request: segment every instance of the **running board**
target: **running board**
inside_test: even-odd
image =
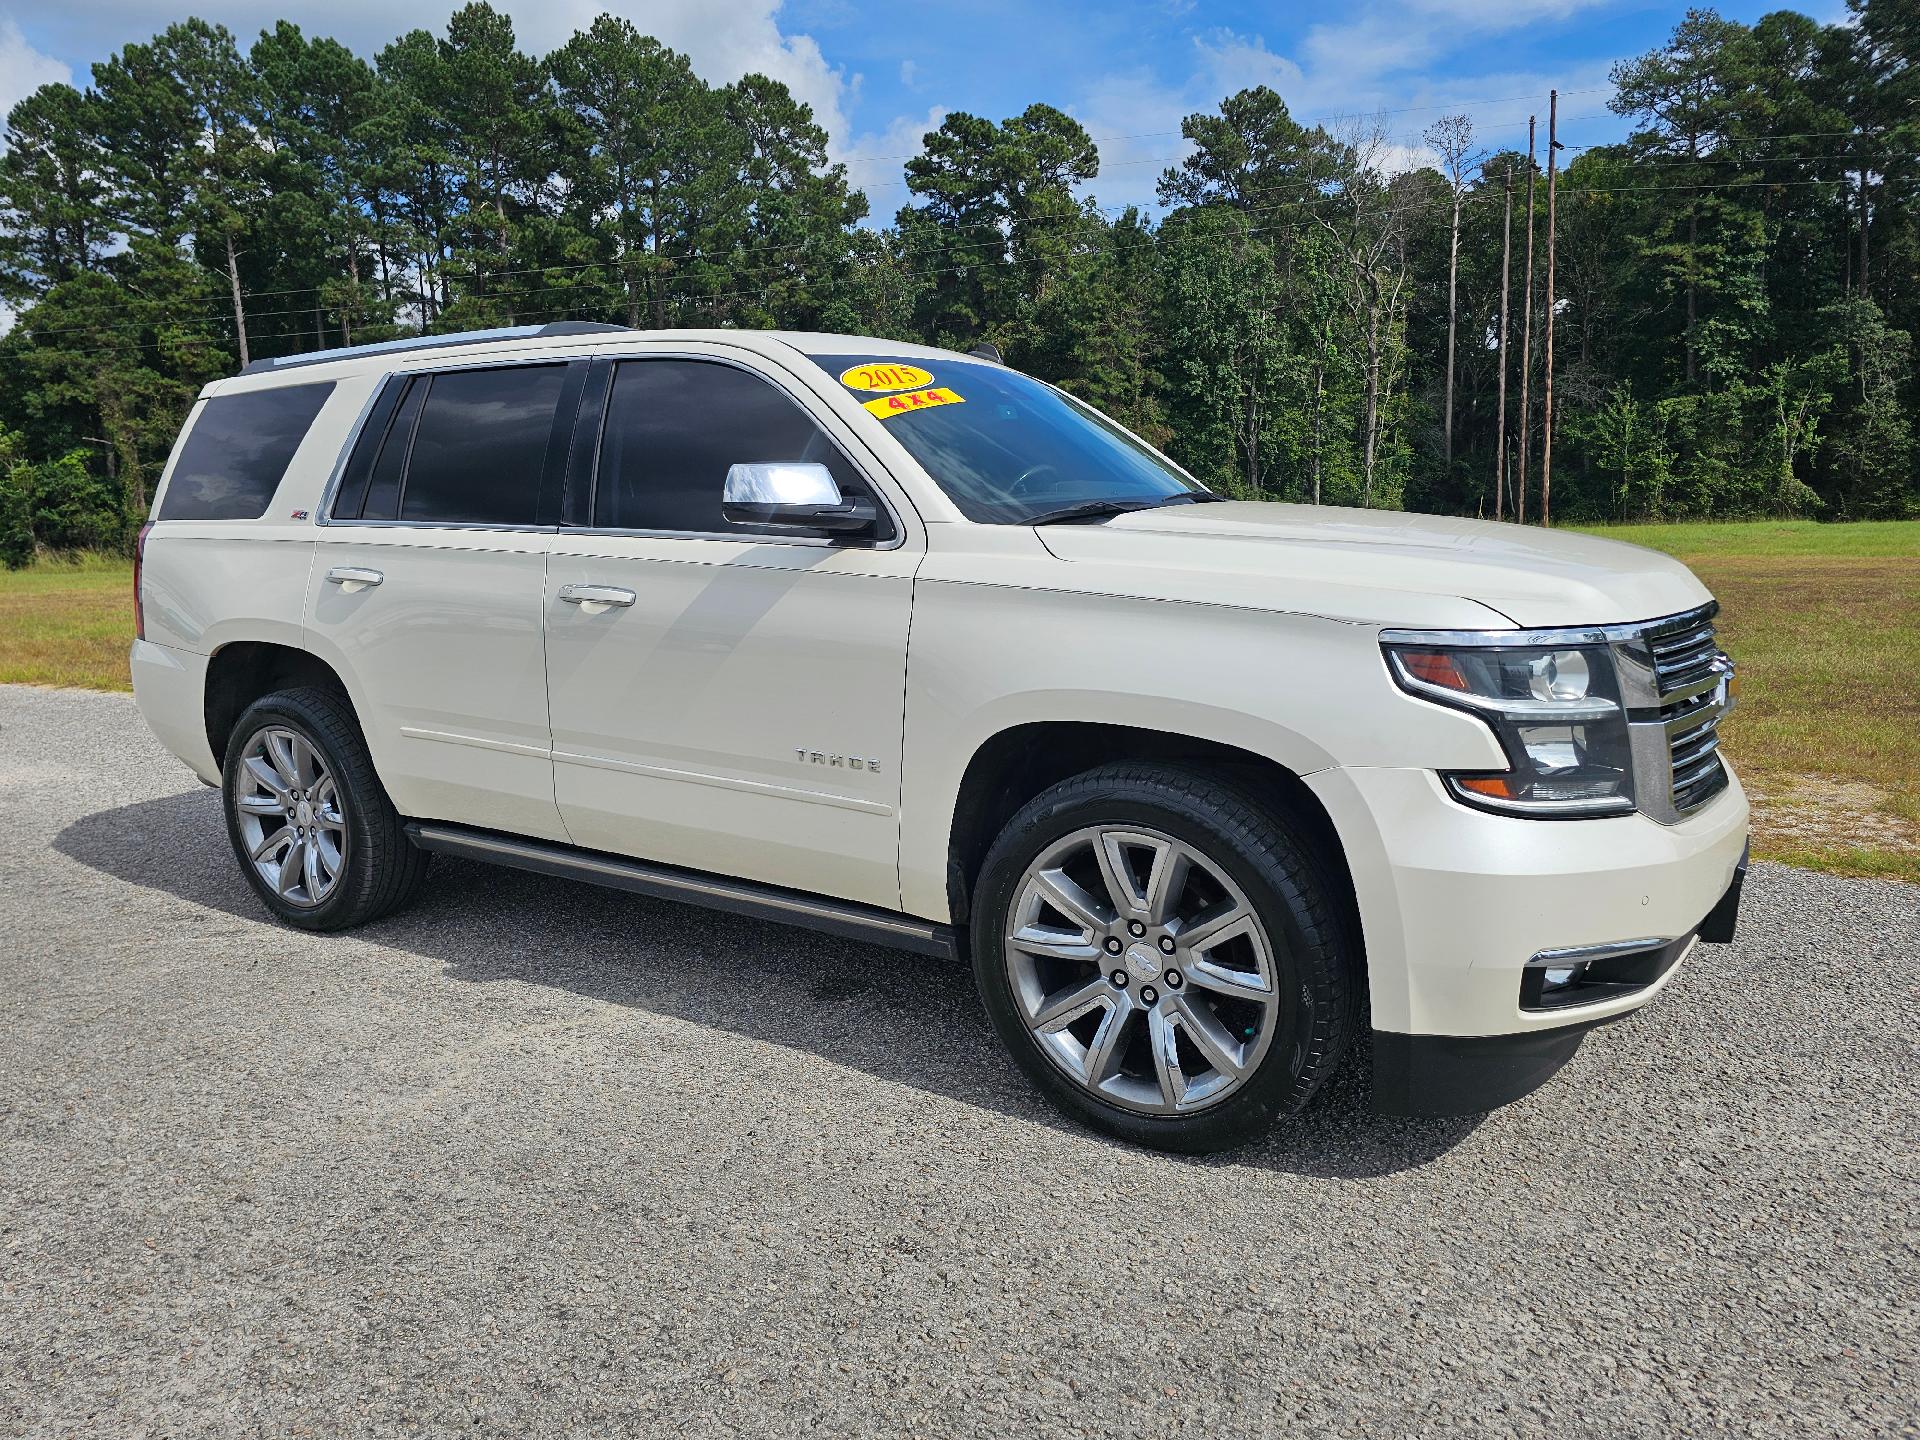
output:
[[[422,850],[635,892],[659,899],[682,902],[947,959],[958,958],[956,934],[952,927],[894,911],[667,865],[447,823],[414,821],[405,828],[412,843]]]

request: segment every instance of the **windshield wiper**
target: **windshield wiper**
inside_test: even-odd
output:
[[[1153,501],[1127,501],[1110,499],[1092,500],[1041,513],[1026,520],[1025,524],[1036,526],[1065,521],[1106,517],[1178,504],[1207,502],[1226,498],[1207,492],[1184,492]]]

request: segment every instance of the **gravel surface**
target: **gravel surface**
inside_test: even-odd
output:
[[[215,796],[158,749],[126,697],[7,688],[0,703],[0,1433],[37,1435],[1183,1435],[1832,1435],[1916,1433],[1920,889],[1756,866],[1738,944],[1702,951],[1653,1009],[1597,1035],[1543,1092],[1477,1121],[1414,1122],[1372,1116],[1356,1078],[1244,1153],[1197,1162],[1126,1149],[1057,1120],[999,1053],[965,974],[950,966],[678,906],[458,863],[441,863],[420,906],[353,936],[311,937],[268,924],[227,851]]]

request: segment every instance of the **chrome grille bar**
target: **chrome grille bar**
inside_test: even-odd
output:
[[[1656,759],[1643,748],[1651,763],[1663,762],[1664,776],[1643,775],[1642,808],[1659,820],[1675,821],[1701,807],[1727,786],[1728,775],[1719,753],[1718,722],[1727,709],[1726,683],[1733,667],[1717,642],[1713,621],[1717,606],[1708,606],[1698,611],[1648,623],[1642,632],[1651,669],[1651,699],[1666,737]]]

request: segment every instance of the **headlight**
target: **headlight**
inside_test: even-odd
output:
[[[1442,773],[1449,790],[1463,802],[1485,809],[1540,818],[1575,818],[1629,813],[1635,808],[1628,728],[1609,647],[1603,644],[1486,645],[1478,636],[1455,645],[1428,634],[1417,643],[1384,642],[1394,679],[1409,693],[1476,713],[1493,729],[1509,759],[1509,769],[1498,773]]]

